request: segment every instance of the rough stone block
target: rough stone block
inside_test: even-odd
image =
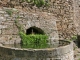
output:
[[[5,17],[0,16],[0,20],[6,21]]]
[[[3,13],[4,15],[5,11],[1,11],[0,9],[0,14]]]
[[[7,28],[7,25],[0,25],[0,29]]]

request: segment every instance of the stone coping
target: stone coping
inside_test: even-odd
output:
[[[11,60],[17,60],[18,59],[18,60],[53,60],[56,59],[56,60],[74,60],[74,58],[73,58],[73,53],[75,53],[73,52],[73,43],[72,42],[68,42],[70,44],[56,48],[45,48],[45,49],[25,49],[24,48],[22,49],[22,48],[11,48],[11,47],[5,47],[5,46],[0,45],[0,52],[2,57],[6,57],[6,58],[4,58],[4,60],[8,59],[9,60],[11,59]],[[66,41],[65,41],[66,42]],[[7,56],[7,57],[6,56]]]
[[[67,42],[68,44],[64,46],[56,47],[56,48],[43,48],[43,49],[33,49],[33,48],[15,48],[15,47],[13,47],[11,48],[11,47],[6,47],[6,46],[4,46],[2,44],[0,44],[0,47],[5,48],[6,49],[7,48],[7,49],[13,49],[13,50],[27,50],[27,51],[52,50],[56,49],[57,51],[58,49],[65,49],[66,48],[68,49],[68,48],[71,48],[71,46],[73,46],[73,42],[70,42],[71,41],[59,40],[63,42]],[[73,48],[73,47],[72,48]]]

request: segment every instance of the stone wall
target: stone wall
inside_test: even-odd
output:
[[[23,28],[25,31],[26,34],[26,30],[30,28],[30,27],[34,27],[34,26],[41,29],[42,30],[43,30],[45,34],[49,36],[49,42],[52,42],[53,45],[54,42],[58,43],[56,42],[58,39],[58,33],[56,23],[57,18],[53,16],[53,14],[45,12],[35,12],[37,13],[33,12],[25,12],[10,8],[2,8],[4,9],[0,9],[0,42],[4,44],[14,44],[15,40],[17,42],[15,43],[20,43],[20,39],[21,40],[18,34],[19,33],[19,29],[17,27],[15,23],[15,20],[17,20],[19,24],[23,26]],[[13,12],[12,15],[9,15],[10,10],[11,11]]]
[[[74,60],[73,53],[74,55],[73,50],[73,43],[70,43],[68,42],[70,44],[56,48],[52,48],[40,49],[28,49],[14,48],[6,47],[0,44],[0,59],[3,60]],[[61,42],[68,43],[65,41],[61,40],[63,41]]]
[[[38,13],[39,15],[40,12],[44,12],[44,14],[49,13],[49,14],[47,15],[52,14],[52,16],[55,16],[52,18],[56,20],[56,23],[58,31],[59,38],[62,38],[67,39],[71,38],[71,36],[78,34],[79,34],[79,29],[80,31],[79,27],[80,23],[79,22],[79,0],[53,0],[49,1],[49,0],[48,1],[50,5],[49,7],[42,7],[38,8],[34,6],[32,6],[29,4],[25,2],[21,3],[18,3],[22,0],[14,1],[16,0],[12,1],[14,0],[5,0],[1,1],[1,3],[5,2],[7,3],[3,4],[4,7],[4,5],[8,7],[13,6],[13,7],[26,12],[31,12],[33,14],[34,13]],[[11,19],[10,17],[9,19]],[[1,19],[2,21],[2,18]]]
[[[74,5],[73,3],[74,7],[74,23],[76,27],[77,33],[79,36],[80,34],[80,0],[74,0]]]
[[[59,34],[59,37],[62,38],[66,39],[71,37],[71,36],[76,34],[76,31],[75,26],[73,20],[74,22],[74,13],[73,0],[52,0],[53,4],[52,5],[50,9],[49,7],[49,11],[51,11],[54,15],[55,16],[57,17],[58,21],[57,22],[57,26]]]
[[[74,4],[76,3],[75,8],[77,4],[78,3],[74,2],[74,0],[47,0],[50,5],[49,7],[42,7],[38,8],[29,4],[25,2],[21,2],[21,0],[16,0],[18,1],[12,0],[7,0],[6,4],[3,4],[4,6],[17,8],[17,9],[21,9],[25,11],[31,11],[29,12],[33,11],[31,12],[37,11],[41,11],[45,12],[52,13],[54,17],[55,16],[57,19],[57,26],[59,34],[59,38],[64,38],[65,39],[69,38],[73,35],[76,35],[76,29],[75,27],[76,23],[75,25],[73,19],[74,21]],[[5,1],[6,0],[3,0],[2,3]],[[76,15],[77,17],[77,14]]]

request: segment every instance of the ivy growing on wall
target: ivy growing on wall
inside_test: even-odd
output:
[[[47,2],[44,0],[22,0],[22,2],[32,3],[30,4],[34,5],[38,6],[37,7],[48,6],[48,2]]]

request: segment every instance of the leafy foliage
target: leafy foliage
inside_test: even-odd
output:
[[[37,6],[38,7],[40,7],[48,5],[48,3],[44,0],[22,0],[22,2],[26,1],[27,2]]]
[[[15,24],[19,30],[20,33],[20,31],[24,32],[24,30],[23,26],[19,23],[17,19],[19,18],[18,16],[16,20],[14,20],[15,22]]]
[[[24,34],[26,33],[20,32],[20,36],[22,40],[22,47],[27,48],[46,48],[48,46],[47,43],[48,42],[47,39],[48,37],[45,35],[40,35],[38,34],[34,35],[35,34],[28,35]]]
[[[71,40],[74,40],[72,41],[77,40],[77,36],[75,35],[71,37]]]

